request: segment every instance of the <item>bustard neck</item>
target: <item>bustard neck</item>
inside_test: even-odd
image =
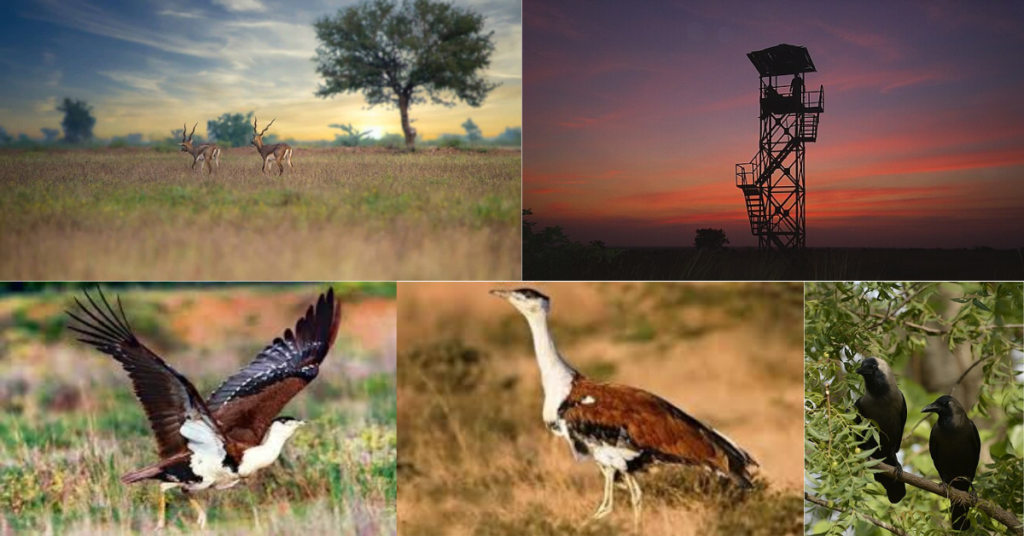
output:
[[[558,352],[554,341],[549,332],[546,315],[541,314],[527,318],[532,334],[536,358],[540,370],[543,390],[545,395],[544,418],[545,422],[553,422],[557,417],[557,411],[560,404],[569,394],[576,371],[565,362]]]

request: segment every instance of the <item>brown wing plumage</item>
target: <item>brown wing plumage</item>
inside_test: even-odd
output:
[[[81,335],[78,339],[113,357],[127,372],[133,384],[134,392],[144,408],[157,442],[161,458],[168,458],[187,451],[187,440],[178,432],[182,424],[187,418],[202,418],[213,426],[210,414],[201,396],[189,381],[141,343],[134,334],[123,311],[119,297],[117,312],[112,308],[100,290],[101,307],[87,291],[85,295],[91,307],[87,307],[76,298],[79,314],[70,311],[66,313],[75,321],[67,328]]]
[[[560,415],[575,430],[592,430],[597,433],[626,440],[635,448],[647,452],[654,458],[662,461],[700,465],[730,476],[744,487],[751,486],[749,468],[757,464],[749,455],[726,438],[665,400],[643,390],[621,385],[600,383],[578,376],[568,397],[563,403]]]
[[[277,415],[292,398],[317,376],[320,364],[326,356],[336,337],[341,319],[340,302],[335,301],[333,288],[325,294],[321,294],[315,306],[310,306],[304,316],[298,320],[294,332],[290,329],[259,353],[253,361],[218,387],[207,402],[228,438],[247,444],[258,444]]]

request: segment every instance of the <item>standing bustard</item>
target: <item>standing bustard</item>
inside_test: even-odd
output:
[[[750,455],[730,440],[660,397],[636,388],[590,380],[568,365],[558,352],[548,329],[547,318],[550,307],[550,298],[532,289],[525,288],[516,290],[491,290],[492,294],[507,300],[527,319],[531,331],[545,396],[542,415],[545,423],[555,435],[565,438],[577,459],[593,457],[604,477],[604,496],[592,519],[601,519],[612,512],[615,476],[621,475],[630,494],[634,517],[634,525],[639,531],[642,493],[634,474],[653,463],[696,465],[730,478],[744,490],[752,487],[750,469],[758,464]]]

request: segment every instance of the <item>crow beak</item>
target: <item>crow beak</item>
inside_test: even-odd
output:
[[[935,413],[939,413],[940,409],[938,405],[936,403],[932,403],[925,407],[920,411],[923,413],[929,413],[927,412]]]
[[[511,296],[512,292],[508,290],[499,289],[489,290],[490,294],[506,300]]]
[[[859,368],[855,370],[855,373],[863,376],[864,375],[866,371],[866,367],[864,366],[860,366]]]

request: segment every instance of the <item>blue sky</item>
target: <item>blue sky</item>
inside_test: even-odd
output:
[[[279,136],[301,139],[328,139],[338,131],[327,126],[333,123],[350,123],[378,134],[401,131],[398,112],[381,107],[368,109],[360,93],[323,100],[313,95],[320,81],[312,60],[318,43],[311,25],[318,18],[356,2],[351,1],[185,0],[175,2],[91,0],[15,0],[7,2],[9,16],[0,19],[0,76],[5,80],[0,115],[0,125],[10,133],[41,137],[40,128],[58,128],[62,116],[54,107],[65,96],[89,101],[98,120],[94,133],[102,138],[138,132],[150,137],[165,137],[182,122],[200,123],[197,133],[205,134],[205,122],[225,112],[256,111],[258,117],[278,118],[273,128]],[[446,132],[461,132],[460,124],[471,116],[488,137],[521,123],[521,9],[519,0],[461,0],[454,3],[469,7],[485,15],[488,29],[493,30],[496,49],[487,76],[500,85],[480,108],[421,105],[411,110],[421,137],[429,139]]]

